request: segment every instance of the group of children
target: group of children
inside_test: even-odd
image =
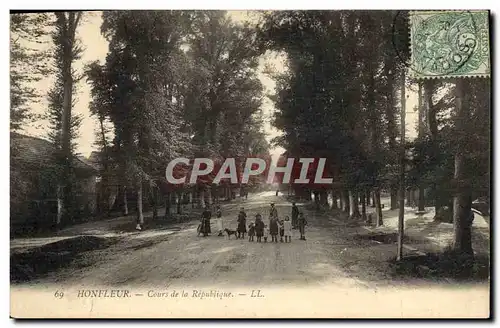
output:
[[[284,220],[279,220],[276,208],[272,202],[269,218],[267,222],[264,222],[261,214],[255,214],[255,222],[251,222],[248,227],[249,242],[253,242],[255,237],[257,238],[257,242],[261,242],[263,237],[266,243],[270,235],[271,237],[270,242],[278,243],[278,234],[280,237],[280,242],[291,242],[292,230],[296,228],[292,223],[289,216],[285,216]],[[245,238],[245,233],[247,232],[246,225],[246,219],[247,215],[242,207],[238,216],[237,238]],[[292,215],[297,214],[297,226],[299,229],[301,235],[300,239],[305,241],[305,226],[307,222],[304,217],[303,213],[298,211],[292,211]]]

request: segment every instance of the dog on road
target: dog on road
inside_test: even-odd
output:
[[[238,238],[235,230],[231,230],[227,228],[226,228],[223,230],[227,233],[228,239],[231,239],[231,235],[235,235],[236,237],[237,238]]]

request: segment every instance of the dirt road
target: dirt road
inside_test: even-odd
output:
[[[214,234],[207,237],[200,237],[196,235],[197,218],[184,223],[138,232],[129,232],[117,234],[104,233],[96,236],[114,241],[104,247],[78,254],[78,258],[71,258],[71,253],[61,268],[29,282],[33,284],[46,285],[52,283],[79,286],[178,286],[189,287],[212,286],[228,287],[233,286],[306,285],[374,288],[379,285],[393,285],[409,283],[404,280],[399,281],[392,276],[389,260],[397,251],[392,239],[377,241],[362,236],[367,232],[347,219],[343,213],[310,209],[304,204],[298,203],[299,208],[304,212],[309,224],[306,230],[307,241],[299,240],[298,231],[294,231],[291,243],[265,243],[249,242],[247,238],[228,240],[226,236],[221,237]],[[248,215],[247,223],[254,220],[255,214],[260,213],[267,217],[270,202],[275,202],[280,216],[291,215],[291,204],[282,196],[276,197],[272,191],[248,196],[248,200],[238,199],[222,206],[225,227],[237,228],[236,217],[240,207],[244,207]],[[212,219],[212,230],[216,226]]]
[[[192,214],[192,219],[184,222],[159,224],[140,232],[134,231],[134,221],[129,217],[76,227],[63,232],[48,244],[43,239],[12,241],[17,247],[11,256],[11,264],[16,263],[17,275],[25,278],[11,284],[11,315],[34,317],[77,317],[159,318],[174,317],[297,317],[475,317],[488,315],[489,284],[487,277],[467,282],[474,287],[464,289],[464,282],[451,280],[439,274],[426,276],[440,260],[432,259],[432,264],[416,265],[410,261],[411,274],[398,274],[398,268],[390,260],[396,256],[395,236],[391,234],[370,234],[358,222],[350,220],[340,211],[320,210],[298,203],[309,223],[306,231],[307,241],[300,240],[295,230],[291,243],[259,243],[216,236],[198,237],[196,233],[198,213]],[[282,196],[278,197],[272,192],[252,195],[246,200],[238,199],[222,206],[225,225],[235,228],[239,207],[244,206],[251,222],[256,213],[268,214],[270,201],[275,202],[280,216],[291,214],[291,204]],[[131,294],[131,298],[86,297],[84,293],[114,293]],[[406,240],[407,244],[420,248],[430,242],[423,240]],[[29,245],[40,245],[35,252],[27,250]],[[182,297],[171,298],[173,292],[182,293]],[[406,257],[411,259],[412,251],[405,249]],[[421,267],[426,268],[425,274],[421,275]],[[443,308],[443,304],[455,304]]]

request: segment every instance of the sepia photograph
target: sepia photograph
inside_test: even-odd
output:
[[[166,10],[10,11],[10,172],[10,316],[14,319],[70,318],[74,319],[135,318],[278,319],[282,318],[375,319],[491,319],[491,170],[492,158],[490,10]]]

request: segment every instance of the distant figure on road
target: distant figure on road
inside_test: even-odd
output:
[[[243,207],[242,207],[238,215],[238,221],[237,219],[238,225],[237,231],[238,233],[238,238],[245,238],[246,228],[246,218],[247,216],[245,212]]]
[[[223,223],[221,210],[220,205],[217,205],[216,208],[216,227],[218,232],[218,236],[222,236],[223,234],[224,228]]]
[[[271,242],[277,242],[278,228],[279,230],[278,223],[278,218],[276,217],[270,217],[270,220],[269,231],[272,238]]]
[[[276,196],[280,195],[279,194],[279,190],[276,191]]]
[[[292,202],[292,222],[291,220],[292,229],[296,229],[298,225],[298,219],[299,211],[298,207],[297,207],[295,202]]]
[[[270,204],[271,208],[270,211],[270,215],[269,215],[271,219],[273,217],[277,219],[278,217],[278,213],[274,203],[272,203]]]
[[[292,230],[292,225],[289,217],[287,216],[286,215],[283,225],[284,229],[284,233],[285,243],[287,242],[291,242]]]
[[[209,206],[206,206],[204,211],[202,213],[201,232],[204,236],[205,238],[210,232],[211,234],[211,225],[210,221],[212,214],[209,208]]]
[[[301,211],[299,214],[298,221],[298,225],[301,237],[300,236],[300,240],[306,240],[305,235],[305,226],[307,225],[307,221],[304,217],[303,213]]]
[[[262,216],[259,214],[256,215],[255,223],[255,227],[257,239],[257,242],[261,242],[262,237],[264,233],[264,223],[262,220]]]
[[[264,239],[264,242],[267,242],[270,232],[270,222],[269,218],[265,218],[263,219],[264,227],[263,235]]]
[[[246,200],[248,197],[248,190],[247,192],[246,188],[241,188],[240,196],[243,197],[245,197]]]

